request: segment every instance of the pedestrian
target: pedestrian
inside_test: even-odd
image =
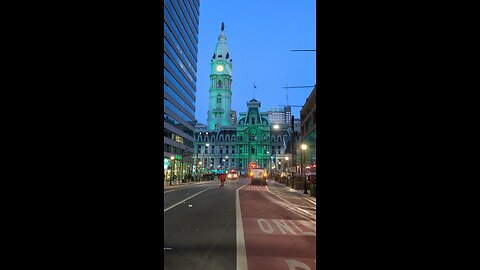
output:
[[[221,183],[220,184],[220,188],[223,188],[224,186],[225,179],[226,177],[224,173],[223,173],[219,175],[219,179]]]

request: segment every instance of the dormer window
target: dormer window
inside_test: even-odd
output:
[[[218,55],[219,58],[222,58],[222,55]]]
[[[217,84],[217,88],[222,88],[222,81],[220,80],[218,80]]]

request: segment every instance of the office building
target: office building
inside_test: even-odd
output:
[[[316,85],[315,85],[310,95],[307,99],[300,113],[300,123],[301,135],[300,141],[308,146],[305,155],[305,160],[306,164],[316,164]]]
[[[192,157],[194,142],[195,107],[196,95],[196,82],[198,43],[199,11],[199,0],[187,0],[183,1],[169,0],[164,0],[164,83],[163,87],[164,95],[164,158],[165,180],[172,180],[172,171],[178,181],[182,179],[192,171],[193,161]]]

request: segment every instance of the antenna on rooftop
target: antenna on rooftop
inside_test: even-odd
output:
[[[286,92],[286,104],[288,107],[289,102],[288,104],[288,76],[287,74],[287,78],[286,87],[287,85]]]

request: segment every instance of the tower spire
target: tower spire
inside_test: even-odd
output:
[[[220,28],[221,31],[210,62],[211,67],[210,76],[209,102],[208,123],[208,128],[211,130],[218,129],[222,127],[231,125],[231,116],[232,112],[231,108],[232,88],[231,90],[232,76],[232,61],[226,41],[227,37],[224,33],[225,26],[223,21]]]

